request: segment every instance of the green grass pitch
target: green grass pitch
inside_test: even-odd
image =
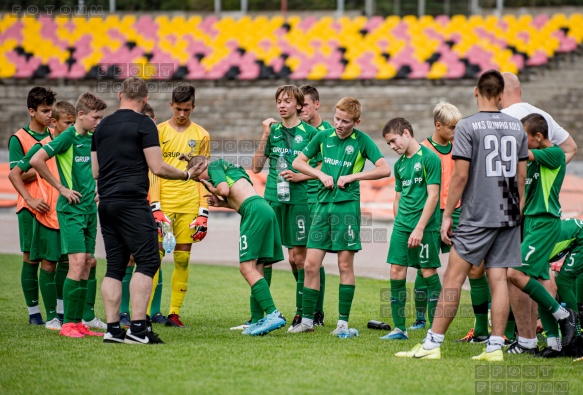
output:
[[[154,324],[154,329],[167,344],[156,346],[103,344],[100,338],[71,339],[59,337],[56,332],[28,325],[26,310],[20,286],[21,257],[14,255],[0,255],[3,271],[0,282],[0,394],[111,394],[132,393],[155,394],[304,394],[308,393],[391,394],[583,393],[582,373],[583,363],[574,363],[568,358],[546,360],[522,355],[506,356],[505,363],[486,365],[472,361],[470,357],[481,352],[483,345],[455,343],[451,340],[464,336],[474,321],[470,316],[455,319],[442,347],[442,361],[397,359],[394,352],[410,349],[423,338],[425,331],[409,331],[410,340],[390,342],[378,339],[387,332],[366,329],[368,319],[380,319],[391,324],[389,302],[382,295],[388,294],[388,282],[359,278],[349,324],[360,331],[360,338],[338,339],[328,334],[334,329],[337,317],[338,276],[328,275],[325,301],[326,325],[314,333],[292,335],[281,329],[263,337],[249,337],[228,329],[244,322],[248,316],[249,288],[235,267],[191,265],[190,284],[182,312],[187,329],[170,328]],[[276,304],[290,322],[294,313],[294,281],[290,272],[274,270],[272,292]],[[164,264],[163,314],[167,313],[172,265]],[[105,319],[99,288],[95,313]],[[105,271],[105,261],[98,260],[98,287]],[[462,304],[469,307],[469,294],[464,292]],[[518,383],[522,392],[510,392]],[[413,315],[412,300],[407,305]],[[492,392],[502,386],[504,392]]]

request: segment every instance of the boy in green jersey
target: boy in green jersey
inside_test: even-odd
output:
[[[575,338],[575,312],[571,309],[563,309],[550,294],[549,259],[561,229],[560,220],[561,210],[559,194],[565,176],[566,166],[565,155],[561,148],[552,144],[548,137],[548,124],[541,114],[530,114],[521,120],[528,136],[529,160],[527,167],[527,173],[525,199],[523,211],[524,220],[523,229],[523,239],[521,244],[522,267],[508,269],[510,303],[515,317],[519,335],[518,339],[506,352],[511,353],[533,353],[537,352],[536,325],[536,312],[533,301],[538,305],[538,312],[547,335],[547,347],[538,354],[543,357],[556,357],[562,355],[562,348],[571,346]],[[557,319],[561,325],[562,343],[557,328]]]
[[[244,169],[222,159],[210,162],[206,156],[197,156],[190,160],[188,168],[199,168],[193,175],[193,180],[203,183],[210,193],[208,197],[209,206],[230,208],[241,214],[239,248],[240,271],[251,288],[250,306],[253,317],[267,315],[252,324],[242,332],[254,336],[266,334],[285,325],[287,321],[276,308],[271,295],[269,286],[263,275],[263,264],[270,264],[283,260],[282,246],[278,229],[279,225],[274,211],[266,201],[257,194],[247,173]]]
[[[82,323],[84,308],[87,297],[87,284],[90,274],[92,254],[94,254],[97,225],[96,187],[91,168],[91,145],[92,133],[103,117],[107,104],[101,99],[88,91],[80,96],[76,104],[77,119],[74,124],[52,141],[44,146],[31,159],[30,164],[37,170],[38,174],[50,183],[60,194],[57,204],[57,212],[61,233],[61,252],[69,255],[69,270],[63,286],[64,320],[60,333],[64,336],[78,338],[89,336],[100,336],[104,334],[91,331]],[[53,176],[46,165],[46,160],[56,156],[60,180]]]
[[[30,122],[11,136],[8,145],[9,152],[10,170],[14,169],[19,162],[35,144],[50,136],[51,113],[55,103],[55,94],[52,90],[42,87],[34,87],[27,94],[27,106],[30,117]],[[17,201],[17,211],[21,251],[23,255],[23,262],[21,274],[21,284],[29,315],[29,323],[33,325],[44,325],[38,304],[39,296],[39,262],[31,259],[30,255],[32,236],[32,228],[36,213],[36,208],[31,207],[20,194]],[[31,170],[21,175],[21,180],[31,191],[37,189],[37,175],[35,170]]]
[[[339,297],[339,317],[336,328],[331,334],[342,337],[348,336],[348,322],[355,289],[355,282],[353,265],[355,252],[361,250],[360,235],[360,193],[359,180],[372,180],[389,177],[390,170],[379,149],[368,135],[354,128],[360,123],[361,106],[357,98],[347,97],[342,99],[336,104],[334,118],[335,130],[330,129],[320,132],[297,157],[293,163],[293,167],[305,174],[320,180],[318,201],[308,239],[301,323],[293,328],[290,332],[295,333],[313,331],[315,310],[320,291],[320,267],[327,251],[337,252],[340,276]],[[311,167],[308,161],[319,154],[323,155],[321,170]],[[376,166],[373,170],[363,171],[366,158]]]
[[[274,210],[278,219],[283,245],[288,248],[291,268],[297,268],[296,291],[296,314],[292,326],[299,322],[302,308],[302,291],[304,284],[304,264],[310,224],[308,208],[308,187],[307,180],[311,178],[294,170],[291,166],[292,162],[314,137],[318,132],[315,128],[300,119],[299,115],[304,104],[304,96],[301,90],[294,85],[285,85],[277,88],[275,99],[281,122],[269,117],[263,123],[263,135],[253,158],[252,171],[256,174],[262,171],[267,159],[269,159],[269,172],[266,183],[264,198]],[[277,179],[280,174],[289,184],[289,199],[279,199],[277,191]],[[277,162],[280,157],[285,158],[286,170],[277,170]],[[266,277],[270,284],[271,272],[270,266],[266,272]]]
[[[395,327],[393,331],[380,338],[386,340],[407,340],[408,336],[405,324],[406,282],[407,266],[415,267],[421,270],[428,292],[428,317],[431,326],[441,287],[441,283],[436,269],[441,266],[439,258],[440,242],[439,228],[440,220],[439,198],[441,179],[441,161],[433,150],[416,142],[411,124],[405,118],[394,118],[387,122],[383,130],[383,136],[391,148],[401,156],[395,164],[395,180],[396,198],[393,206],[395,221],[391,237],[387,261],[391,266],[390,272],[391,292],[391,309]]]
[[[314,87],[310,85],[301,85],[300,89],[304,95],[304,103],[300,115],[301,119],[317,129],[319,131],[321,131],[334,128],[329,123],[323,120],[319,113],[320,103],[318,90]],[[323,265],[320,269],[320,292],[316,307],[314,318],[314,326],[324,326],[324,314],[323,307],[325,291],[325,271]],[[309,222],[311,223],[314,213],[317,201],[318,190],[320,182],[317,179],[307,180],[308,186],[308,198]],[[309,162],[312,167],[317,167],[321,166],[321,154],[319,154]]]

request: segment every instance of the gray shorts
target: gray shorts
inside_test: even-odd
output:
[[[485,268],[506,267],[520,267],[522,264],[521,249],[521,226],[498,228],[490,228],[476,227],[460,223],[451,239],[456,252],[460,257],[473,265],[479,266],[483,260],[485,263]]]

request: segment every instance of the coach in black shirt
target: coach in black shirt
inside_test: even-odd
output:
[[[157,128],[152,119],[140,113],[147,100],[148,93],[145,81],[136,77],[130,77],[123,81],[121,91],[118,95],[120,102],[119,110],[103,119],[94,133],[92,147],[92,161],[93,175],[97,182],[99,201],[98,211],[107,259],[107,270],[101,288],[107,319],[107,332],[104,336],[104,342],[123,342],[133,344],[153,344],[162,342],[146,324],[146,313],[152,286],[152,278],[160,266],[157,227],[147,199],[149,182],[148,169],[161,178],[189,180],[191,175],[196,169],[191,169],[187,172],[175,168],[165,163],[162,158]],[[136,261],[136,269],[130,284],[132,310],[131,325],[127,333],[119,325],[119,311],[122,289],[121,283],[131,253]]]

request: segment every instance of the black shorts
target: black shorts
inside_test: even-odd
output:
[[[106,277],[122,280],[131,254],[136,263],[136,271],[152,278],[160,266],[160,260],[158,242],[158,233],[156,224],[148,202],[144,199],[137,201],[120,200],[100,202],[98,208],[101,230],[105,246],[107,265]]]

